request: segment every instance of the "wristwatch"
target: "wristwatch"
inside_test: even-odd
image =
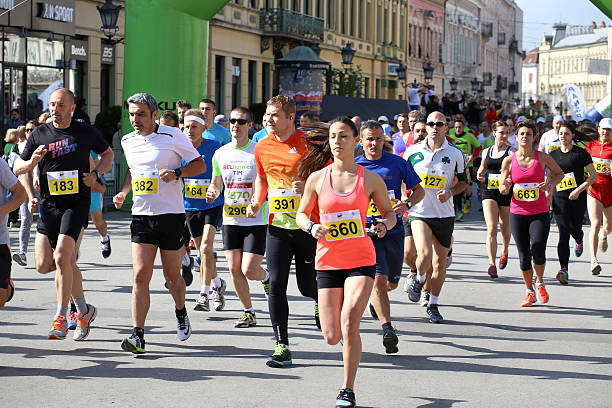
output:
[[[410,199],[408,198],[403,201],[406,205],[408,208],[409,210],[412,206],[412,203]]]
[[[182,172],[180,167],[175,169],[174,168],[174,172],[176,176],[176,180],[178,180],[181,176]]]

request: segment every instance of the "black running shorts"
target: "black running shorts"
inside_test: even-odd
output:
[[[368,266],[364,266],[351,269],[337,270],[317,270],[317,285],[318,289],[333,288],[343,288],[347,277],[366,276],[374,280],[376,273],[376,265],[370,265]]]
[[[11,267],[12,263],[11,254],[9,248],[7,244],[2,244],[0,247],[0,288],[7,289],[9,285],[11,274]]]
[[[446,248],[451,248],[452,237],[454,229],[454,225],[455,217],[433,218],[410,217],[410,222],[421,221],[425,222],[431,230],[433,234],[436,238],[440,244]]]
[[[197,211],[187,211],[185,212],[188,227],[192,237],[197,238],[202,236],[205,224],[211,225],[216,228],[218,227],[222,215],[223,205],[222,205],[205,210]]]
[[[48,200],[43,200],[39,211],[40,217],[37,226],[37,232],[48,237],[49,242],[52,248],[56,248],[58,239],[60,234],[69,236],[74,239],[75,244],[78,239],[82,229],[88,226],[90,201],[86,200],[72,201],[68,207],[64,207],[58,206],[55,202]]]
[[[185,214],[163,214],[161,215],[133,215],[132,221],[130,226],[131,234],[131,242],[156,245],[160,250],[177,250],[183,247],[182,239],[185,222]]]
[[[244,252],[260,255],[264,255],[266,247],[266,241],[267,225],[247,226],[227,225],[223,225],[223,240],[224,250],[241,250]]]

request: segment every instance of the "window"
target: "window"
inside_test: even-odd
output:
[[[370,79],[369,77],[365,77],[364,80],[364,96],[365,98],[369,98],[370,94]]]
[[[232,108],[242,105],[241,104],[241,59],[236,58],[232,58]],[[220,113],[224,111],[219,111]]]
[[[375,85],[376,84],[375,94],[377,99],[380,98],[381,94],[381,81],[380,79],[376,79]]]
[[[216,100],[217,111],[222,112],[224,111],[225,87],[225,57],[217,55],[215,58],[215,102]]]
[[[341,8],[342,12],[340,14],[340,30],[342,34],[346,34],[347,33],[346,26],[346,14],[347,16],[346,7],[346,0],[341,0]]]
[[[262,66],[262,99],[263,101],[267,101],[270,97],[270,79],[271,67],[269,63],[263,63]]]
[[[257,65],[256,61],[248,60],[248,100],[247,102],[249,107],[256,102],[256,91]]]
[[[533,74],[531,73],[529,73],[528,80],[529,83],[532,83],[533,81]]]

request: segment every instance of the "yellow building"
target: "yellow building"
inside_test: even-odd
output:
[[[544,37],[539,49],[538,74],[538,89],[539,99],[548,103],[550,107],[558,109],[562,101],[564,114],[568,114],[562,87],[568,84],[579,85],[588,109],[609,93],[610,85],[610,52],[609,41],[611,28],[605,27],[580,27],[558,24],[553,27],[553,35]]]
[[[442,85],[442,72],[440,50],[444,26],[443,0],[414,0],[409,5],[407,0],[232,0],[210,21],[210,46],[208,80],[208,95],[217,102],[219,112],[227,113],[232,107],[263,102],[277,92],[278,73],[275,69],[275,59],[282,57],[293,47],[299,45],[318,45],[321,59],[328,61],[335,68],[342,68],[341,50],[349,41],[356,51],[352,67],[361,66],[364,80],[363,96],[371,98],[406,99],[406,94],[397,78],[395,69],[401,61],[408,66],[406,76],[409,83],[416,77],[419,82],[423,82],[423,65],[429,60],[435,68],[433,82],[439,90]]]

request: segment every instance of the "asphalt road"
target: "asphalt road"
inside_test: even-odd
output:
[[[151,286],[151,307],[146,326],[147,354],[137,357],[122,351],[119,342],[131,332],[130,297],[132,276],[128,213],[107,212],[114,251],[109,259],[103,259],[94,225],[86,231],[80,258],[87,300],[100,311],[86,342],[47,340],[47,335],[56,305],[53,275],[40,275],[33,269],[33,254],[28,254],[28,267],[13,266],[13,276],[17,289],[15,297],[0,314],[0,407],[64,407],[68,406],[167,407],[171,406],[226,407],[332,407],[342,380],[341,347],[326,345],[312,318],[313,302],[300,296],[293,276],[290,281],[290,338],[294,364],[288,369],[270,369],[264,364],[274,345],[266,300],[260,284],[251,284],[258,323],[254,329],[236,329],[232,326],[242,309],[229,283],[226,309],[220,312],[200,312],[192,311],[199,287],[197,281],[188,288],[188,309],[194,332],[188,342],[177,341],[172,299],[163,286],[163,278],[158,260]],[[424,307],[409,302],[401,287],[391,293],[393,322],[400,335],[399,354],[385,356],[380,327],[366,312],[361,326],[363,354],[355,389],[359,407],[612,407],[612,271],[610,253],[600,256],[603,273],[596,277],[590,275],[587,243],[583,257],[570,260],[570,286],[560,286],[555,279],[557,232],[553,224],[548,244],[548,263],[545,275],[551,302],[526,309],[519,307],[524,291],[515,247],[511,247],[509,265],[494,282],[486,274],[485,228],[481,213],[474,211],[455,230],[454,260],[440,299],[440,310],[446,321],[441,325],[428,324]],[[216,243],[220,276],[230,281],[219,235]],[[12,244],[16,246],[17,230],[11,230]]]

